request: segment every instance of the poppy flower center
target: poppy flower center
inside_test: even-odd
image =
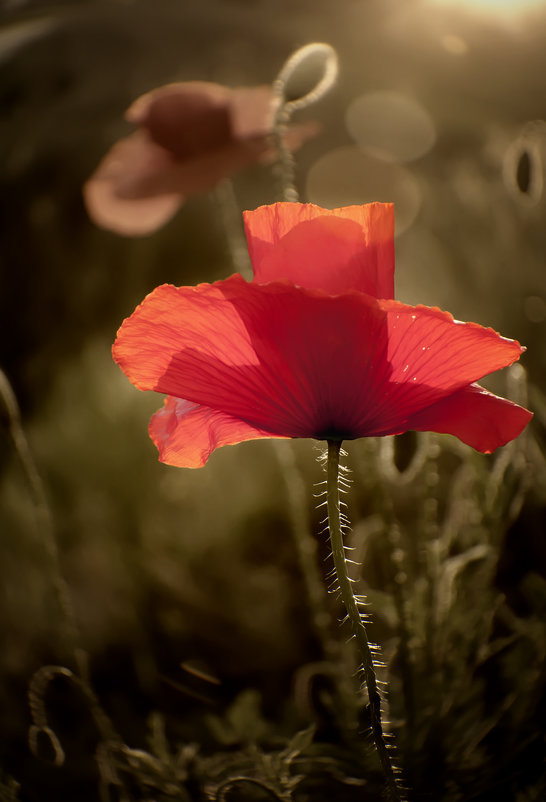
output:
[[[340,442],[344,440],[355,439],[355,435],[351,432],[334,426],[330,426],[320,430],[314,435],[315,439],[319,440],[336,441]]]

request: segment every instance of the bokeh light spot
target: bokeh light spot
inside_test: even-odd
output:
[[[498,14],[514,16],[522,12],[545,7],[545,0],[428,0],[429,4],[433,5],[457,8],[465,7],[470,11],[480,13],[487,12],[493,15]]]
[[[541,296],[530,295],[524,299],[524,314],[529,321],[533,323],[543,323],[546,319],[546,302]]]
[[[435,128],[431,115],[416,101],[398,92],[375,92],[360,96],[352,102],[347,111],[346,118],[347,129],[352,137],[361,148],[377,155],[397,161],[408,162],[418,158],[427,152],[433,146],[436,136]]]
[[[452,34],[446,34],[441,39],[441,44],[445,51],[454,55],[465,55],[468,51],[468,44],[462,37]]]
[[[396,234],[399,235],[410,227],[418,214],[421,202],[421,194],[419,186],[413,175],[404,167],[363,153],[357,146],[344,146],[330,151],[312,166],[307,176],[306,193],[308,201],[327,208],[333,208],[376,201],[395,203]]]

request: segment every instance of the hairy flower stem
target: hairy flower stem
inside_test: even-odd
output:
[[[369,709],[373,738],[386,779],[386,799],[390,802],[400,802],[401,798],[383,732],[381,717],[381,698],[378,690],[371,649],[349,578],[345,553],[340,513],[339,482],[339,463],[341,442],[328,440],[327,474],[327,506],[329,531],[335,570],[342,601],[346,610],[353,634],[357,642],[362,659],[362,669],[369,699]]]

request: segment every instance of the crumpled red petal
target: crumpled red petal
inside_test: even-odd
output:
[[[230,101],[235,90],[204,82],[188,82],[163,86],[138,98],[127,111],[126,119],[142,127],[132,135],[115,143],[84,187],[84,197],[91,216],[98,224],[121,233],[133,235],[149,233],[168,221],[187,196],[208,190],[230,173],[262,158],[267,145],[235,141],[232,131]]]
[[[356,291],[337,297],[287,284],[249,285],[238,275],[216,284],[177,288],[165,285],[152,292],[120,328],[113,352],[116,360],[136,387],[165,393],[214,409],[264,432],[287,437],[348,438],[396,433],[407,430],[418,413],[491,372],[514,362],[523,350],[520,345],[476,324],[455,322],[450,315],[437,309],[407,306],[396,301],[375,299]]]
[[[152,416],[149,427],[149,433],[159,452],[160,461],[173,466],[195,468],[204,466],[212,452],[217,448],[256,439],[278,437],[270,432],[258,429],[240,420],[218,411],[180,399],[168,396],[163,407]]]
[[[195,81],[169,84],[155,89],[140,97],[130,106],[125,116],[128,121],[146,128],[152,140],[168,150],[180,160],[186,160],[224,146],[229,141],[246,142],[267,137],[271,134],[277,100],[270,85],[230,88],[209,82]],[[306,139],[318,133],[320,127],[316,122],[308,121],[291,127],[286,132],[285,145],[291,149],[298,147]]]
[[[352,289],[380,298],[394,298],[394,213],[392,204],[373,203],[361,206],[351,206],[327,211],[315,205],[281,202],[243,213],[249,250],[256,282],[263,283],[284,279],[302,287],[317,288],[332,294],[339,294]]]
[[[420,431],[430,431],[455,435],[464,443],[483,453],[490,453],[519,436],[534,415],[530,411],[508,400],[493,394],[476,384],[473,384],[417,413],[408,420],[409,429]]]
[[[214,83],[195,81],[164,85],[138,98],[127,111],[126,119],[140,127],[134,134],[119,141],[108,152],[84,187],[84,198],[90,217],[100,226],[124,235],[137,236],[151,233],[168,221],[187,197],[210,190],[219,182],[251,164],[270,162],[276,154],[270,135],[274,117],[276,99],[271,86],[231,89]],[[288,128],[283,138],[286,147],[293,150],[319,131],[316,124],[309,122]]]

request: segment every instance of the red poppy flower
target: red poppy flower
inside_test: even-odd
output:
[[[374,204],[327,210],[308,204],[278,203],[245,213],[246,233],[255,276],[250,284],[237,274],[217,283],[177,288],[166,284],[154,290],[121,326],[113,350],[114,358],[137,388],[169,394],[164,407],[151,418],[150,432],[163,461],[176,466],[201,467],[216,447],[264,437],[338,439],[397,434],[411,429],[450,433],[486,454],[517,436],[532,417],[527,410],[480,388],[474,381],[517,360],[524,349],[519,344],[475,323],[461,323],[439,309],[407,305],[393,300],[394,253],[392,204]]]
[[[168,221],[187,197],[210,189],[217,183],[245,166],[271,159],[274,155],[270,139],[275,109],[274,94],[270,86],[231,89],[217,84],[197,81],[162,86],[138,98],[127,111],[126,118],[139,127],[134,134],[117,142],[106,155],[84,187],[84,199],[91,218],[100,226],[128,236],[149,234]],[[318,131],[317,123],[311,122],[292,127],[286,134],[286,145],[293,150]]]

